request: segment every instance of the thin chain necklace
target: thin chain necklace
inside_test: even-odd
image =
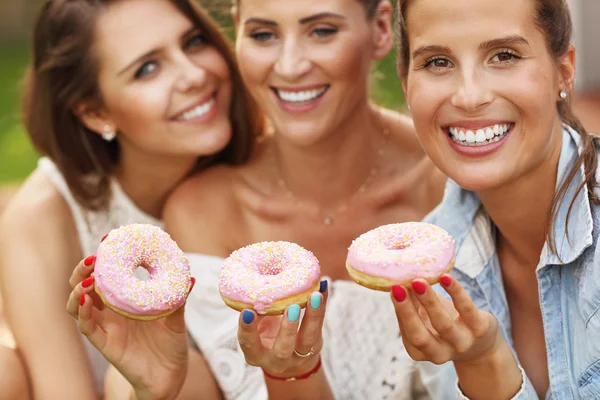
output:
[[[345,212],[353,200],[359,196],[365,193],[377,176],[379,172],[381,158],[385,151],[385,148],[388,142],[390,133],[388,127],[382,128],[383,140],[377,151],[375,160],[372,167],[364,180],[357,190],[349,196],[347,200],[329,212],[324,213],[320,212],[319,218],[325,226],[330,226],[334,224],[335,219]],[[277,183],[280,188],[284,191],[286,196],[294,201],[296,205],[310,210],[310,205],[299,199],[289,188],[281,170],[281,165],[274,151],[276,168],[278,176]]]

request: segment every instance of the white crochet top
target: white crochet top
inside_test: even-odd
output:
[[[41,158],[38,162],[38,169],[44,173],[69,205],[76,227],[83,256],[95,254],[102,237],[113,229],[133,223],[147,223],[163,227],[162,222],[140,210],[126,195],[116,180],[111,181],[111,199],[107,211],[95,212],[86,209],[76,202],[62,174],[51,160],[47,158]],[[83,337],[83,341],[89,356],[90,361],[93,367],[97,389],[101,392],[103,391],[105,373],[109,365],[105,358]]]
[[[324,347],[322,353],[323,367],[337,399],[362,399],[366,400],[383,399],[427,399],[429,395],[422,385],[415,363],[404,350],[389,293],[377,292],[361,287],[351,281],[329,281],[330,292],[324,329]],[[196,284],[187,302],[185,317],[187,328],[192,338],[208,362],[224,394],[225,399],[248,400],[264,400],[268,398],[264,378],[260,369],[247,364],[237,342],[238,312],[227,307],[221,298],[218,289],[218,277],[223,258],[198,254],[188,254]]]

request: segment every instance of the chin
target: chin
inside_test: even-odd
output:
[[[292,123],[284,125],[283,129],[278,129],[278,133],[287,140],[299,146],[310,146],[322,140],[324,136],[324,132],[318,128],[315,129],[315,123]]]
[[[507,181],[497,174],[473,173],[462,173],[454,174],[451,173],[447,175],[460,186],[467,190],[479,192],[496,188],[502,185]]]
[[[194,148],[196,148],[199,155],[213,155],[225,149],[232,139],[231,127],[227,125],[227,127],[211,129],[211,131],[201,134],[195,141]]]

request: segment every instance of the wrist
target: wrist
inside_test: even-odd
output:
[[[279,373],[271,372],[268,371],[263,368],[263,373],[265,377],[274,380],[284,381],[288,381],[301,380],[310,378],[314,374],[318,373],[321,367],[321,356],[318,354],[299,367],[289,369]]]
[[[500,344],[476,359],[471,360],[455,361],[454,364],[458,377],[458,383],[459,389],[467,398],[474,399],[484,399],[497,398],[501,399],[512,398],[518,393],[523,384],[524,377],[520,368],[508,344],[503,340]],[[494,397],[490,397],[490,393],[494,393]]]

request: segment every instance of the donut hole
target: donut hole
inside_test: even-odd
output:
[[[149,271],[147,267],[143,266],[138,266],[134,271],[134,275],[138,280],[142,281],[146,281],[150,280],[151,276]]]
[[[283,268],[280,265],[276,264],[261,264],[258,269],[259,274],[262,275],[269,275],[271,276],[278,275],[282,272]]]

